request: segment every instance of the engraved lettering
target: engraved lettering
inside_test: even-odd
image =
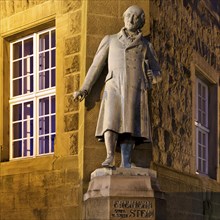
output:
[[[112,201],[112,207],[111,216],[112,218],[121,219],[127,218],[128,219],[149,219],[149,220],[153,218],[154,216],[154,206],[152,202],[153,201],[147,200],[114,200],[116,201]]]

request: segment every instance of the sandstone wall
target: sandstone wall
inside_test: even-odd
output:
[[[153,136],[154,134],[153,153],[154,169],[157,169],[161,189],[166,192],[167,206],[167,219],[171,220],[200,219],[219,219],[219,213],[220,203],[219,196],[220,186],[218,182],[206,176],[203,177],[196,174],[195,127],[194,121],[195,115],[195,64],[199,64],[204,71],[212,73],[217,85],[217,93],[219,93],[219,86],[220,52],[219,48],[220,42],[220,33],[219,24],[216,19],[216,14],[210,12],[207,7],[207,1],[166,1],[150,0],[150,14],[151,40],[157,52],[162,69],[163,77],[162,83],[153,89],[152,96]],[[215,159],[216,154],[209,158],[216,164],[212,168],[215,173],[214,178],[218,180],[219,171],[218,170],[219,165]],[[212,109],[213,115],[214,117],[214,109]],[[217,106],[220,106],[218,100]],[[219,144],[215,147],[219,148]]]
[[[165,192],[166,203],[166,207],[167,219],[172,220],[185,220],[192,219],[199,220],[204,219],[215,220],[219,219],[220,201],[220,184],[206,176],[201,176],[184,173],[161,165],[155,165],[153,168],[157,170],[159,183],[162,191]]]
[[[220,51],[218,46],[220,41],[220,34],[219,25],[214,17],[208,11],[203,0],[193,4],[194,1],[164,1],[150,0],[150,16],[151,38],[157,52],[162,69],[163,75],[163,81],[158,87],[154,88],[152,96],[153,127],[154,139],[154,161],[181,171],[194,173],[195,169],[195,153],[193,150],[194,147],[192,141],[195,137],[193,134],[193,123],[194,117],[193,112],[195,108],[193,105],[193,86],[191,66],[193,61],[193,54],[196,53],[202,57],[204,63],[208,62],[210,70],[213,68],[216,72],[217,78],[220,65]]]
[[[0,214],[1,220],[26,220],[37,219],[42,220],[79,219],[81,215],[81,211],[80,207],[81,203],[79,185],[80,187],[80,181],[78,169],[78,162],[73,156],[66,158],[60,158],[56,160],[52,157],[32,159],[27,160],[23,162],[19,161],[7,163],[2,163],[0,167],[1,169],[0,190],[1,194],[0,203]]]
[[[72,92],[79,88],[80,80],[80,72],[84,72],[85,28],[85,17],[86,1],[78,1],[30,0],[13,0],[11,1],[0,1],[0,63],[0,79],[2,79],[0,83],[0,113],[1,117],[0,134],[0,145],[2,146],[1,157],[0,170],[0,219],[5,220],[9,220],[19,219],[23,220],[32,219],[50,220],[71,219],[80,219],[82,215],[82,173],[79,164],[82,164],[82,148],[83,136],[78,137],[78,131],[83,122],[79,122],[79,104],[72,101]],[[7,111],[8,113],[8,86],[3,86],[9,75],[9,69],[3,63],[8,65],[8,50],[9,42],[15,39],[52,26],[56,26],[56,137],[55,150],[54,155],[13,161],[9,161],[8,147],[9,145]]]

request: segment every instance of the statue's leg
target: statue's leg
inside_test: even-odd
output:
[[[120,144],[121,150],[121,163],[120,167],[129,168],[131,168],[131,158],[132,150],[134,147],[135,141],[133,140],[128,140]]]
[[[113,166],[114,156],[115,149],[117,142],[118,138],[118,134],[112,131],[106,131],[104,134],[105,144],[106,148],[107,156],[105,160],[102,164],[103,167],[113,167],[114,165]]]

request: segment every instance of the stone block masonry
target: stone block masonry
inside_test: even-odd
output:
[[[85,48],[82,45],[85,40],[85,28],[82,24],[85,20],[86,1],[74,0],[57,1],[55,0],[18,0],[6,1],[0,1],[0,48],[4,48],[8,47],[10,42],[16,39],[55,25],[56,31],[56,139],[54,155],[47,155],[43,157],[31,158],[0,163],[0,220],[26,220],[31,219],[52,220],[68,219],[66,220],[81,219],[82,197],[82,183],[81,176],[83,171],[79,169],[80,159],[79,154],[82,150],[82,141],[78,135],[78,130],[82,122],[79,122],[79,103],[74,103],[72,97],[72,93],[79,88],[80,80],[80,74],[83,70],[85,63],[82,53]],[[4,64],[8,62],[0,49],[0,63],[4,60]],[[10,91],[0,91],[0,98]],[[0,102],[1,108],[8,112],[7,106],[3,106]],[[0,128],[0,132],[4,131],[3,122]],[[0,144],[3,142],[0,135]],[[2,68],[0,74],[4,75]]]
[[[150,7],[151,40],[157,53],[162,68],[163,80],[159,87],[154,87],[152,94],[153,128],[154,142],[154,161],[185,172],[191,172],[194,168],[192,166],[194,158],[192,142],[193,136],[192,125],[194,118],[192,109],[194,108],[192,98],[193,95],[191,75],[191,66],[193,58],[193,53],[199,54],[212,68],[218,71],[220,67],[220,59],[218,46],[220,42],[220,37],[219,23],[216,22],[214,17],[210,14],[205,4],[201,2],[193,3],[193,1],[162,1],[150,0]]]
[[[68,164],[64,159],[58,159],[54,160],[52,156],[48,162],[48,158],[39,158],[36,164],[38,164],[38,170],[32,170],[31,167],[27,168],[26,164],[18,164],[21,169],[23,166],[23,171],[16,174],[11,173],[11,175],[3,175],[1,178],[0,192],[1,190],[0,208],[0,215],[2,220],[8,220],[21,219],[25,220],[30,219],[78,219],[76,212],[74,215],[74,210],[76,210],[79,205],[80,198],[79,183],[80,185],[79,174],[76,164],[74,161],[74,156],[68,159],[72,162]],[[4,170],[4,174],[9,173],[8,170],[13,169],[16,173],[16,168],[13,168],[15,164],[19,163],[19,161],[11,165],[1,165],[1,169]],[[53,161],[53,167],[44,167],[45,162],[52,164]],[[57,165],[62,163],[61,167]],[[70,210],[65,212],[66,208]]]
[[[220,66],[220,58],[219,54],[220,34],[219,24],[214,13],[210,11],[206,1],[164,1],[150,0],[150,21],[151,33],[150,37],[159,59],[162,68],[163,78],[162,84],[152,90],[153,145],[153,160],[157,168],[159,181],[162,191],[165,191],[167,196],[167,217],[169,220],[202,219],[218,219],[218,213],[214,207],[219,207],[220,201],[216,202],[213,197],[217,196],[220,189],[218,182],[207,177],[203,178],[195,175],[196,167],[196,153],[194,140],[196,139],[193,129],[195,129],[194,120],[195,103],[193,102],[194,92],[194,87],[192,77],[192,62],[194,62],[194,55],[201,57],[201,63],[207,63],[207,71],[216,71],[217,76]],[[172,168],[164,170],[161,165]],[[210,190],[212,196],[207,196]],[[217,174],[215,165],[214,169]]]

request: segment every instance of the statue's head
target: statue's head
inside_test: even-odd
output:
[[[135,32],[139,30],[144,26],[145,22],[145,15],[143,9],[136,5],[132,5],[134,6],[130,6],[124,13],[123,16],[124,18],[125,28],[130,31]]]

